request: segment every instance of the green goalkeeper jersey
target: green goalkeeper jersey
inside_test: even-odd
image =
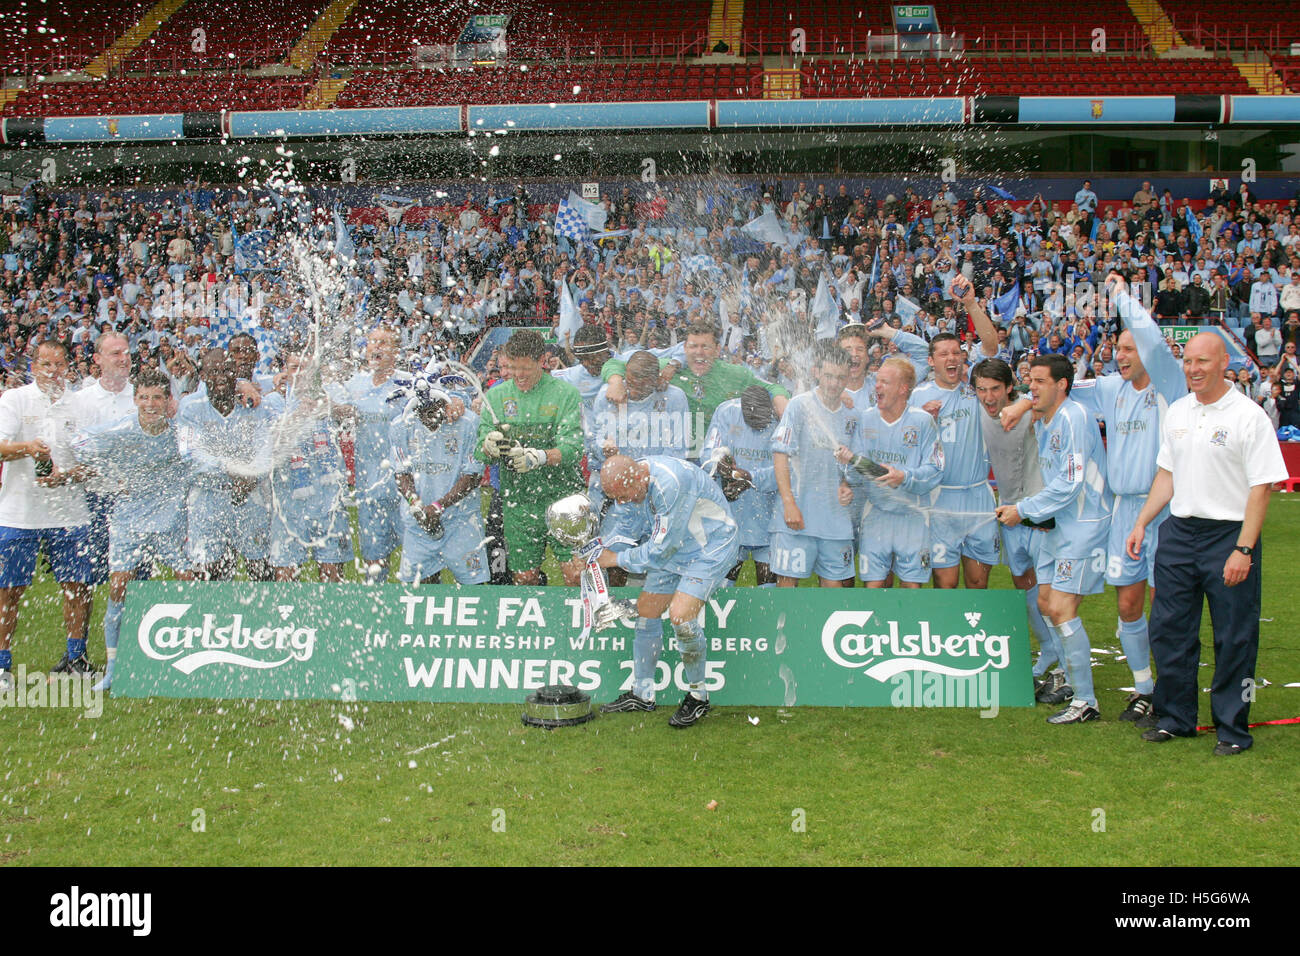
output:
[[[485,409],[481,416],[474,455],[480,461],[494,462],[482,453],[483,441],[488,433],[508,424],[505,434],[525,446],[544,450],[555,448],[561,452],[561,463],[555,466],[543,465],[527,473],[517,473],[503,466],[500,471],[501,488],[507,497],[547,504],[585,488],[579,465],[583,452],[583,436],[581,420],[581,397],[577,387],[545,373],[530,391],[522,392],[512,380],[500,383],[485,392],[484,399],[491,410]]]

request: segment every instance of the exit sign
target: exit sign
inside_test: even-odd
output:
[[[935,33],[939,31],[934,5],[894,5],[892,9],[893,19],[896,31],[901,34],[907,33],[918,34]]]

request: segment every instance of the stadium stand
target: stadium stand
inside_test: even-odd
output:
[[[340,25],[320,54],[321,61],[342,65],[355,65],[409,61],[413,44],[434,45],[454,42],[472,11],[473,5],[465,0],[416,0],[403,4],[390,3],[385,0],[360,0]]]
[[[1188,42],[1214,49],[1250,49],[1279,50],[1294,42],[1300,42],[1300,25],[1291,9],[1278,4],[1246,4],[1223,0],[1165,0],[1162,5],[1178,30]]]
[[[151,5],[147,0],[102,0],[93,4],[85,4],[68,0],[55,0],[46,3],[6,4],[0,15],[0,71],[7,75],[29,75],[81,68],[110,45],[116,36],[130,28]]]
[[[1075,93],[1105,93],[1109,94],[1250,93],[1252,89],[1230,61],[1221,59],[1181,60],[1156,60],[1123,57],[1009,58],[969,57],[956,59],[841,61],[822,61],[803,69],[803,97],[820,98],[874,96],[1007,95],[1031,91],[1045,95],[1063,95]]]
[[[512,14],[509,37],[512,56],[519,58],[567,58],[588,59],[597,54],[627,57],[658,55],[681,48],[686,38],[699,44],[707,32],[710,3],[699,0],[680,0],[637,11],[635,21],[630,23],[625,10],[610,5],[571,0],[547,4],[519,2],[494,6],[492,11]],[[413,45],[453,44],[471,15],[484,10],[462,0],[449,3],[425,0],[399,5],[376,0],[360,0],[323,50],[320,58],[328,64],[353,65],[409,62]]]
[[[939,26],[944,33],[965,36],[966,50],[1003,50],[1007,52],[1084,51],[1090,49],[1092,28],[1106,27],[1112,49],[1141,49],[1145,44],[1136,42],[1142,32],[1124,0],[1102,0],[1089,6],[1085,24],[1076,11],[1047,0],[1034,0],[1005,7],[971,0],[959,0],[938,5]],[[852,0],[793,0],[749,0],[745,5],[745,50],[773,54],[789,51],[791,29],[800,28],[806,30],[809,54],[866,53],[868,33],[877,36],[894,33],[888,3],[863,3]]]
[[[275,17],[268,17],[262,5],[233,5],[223,0],[188,0],[171,18],[160,26],[126,61],[126,69],[156,72],[199,69],[262,66],[284,59],[292,46],[328,4],[328,0],[278,0]],[[195,30],[203,31],[203,50],[195,51]]]
[[[666,64],[631,63],[610,65],[541,65],[522,70],[518,67],[472,71],[370,71],[357,73],[340,95],[336,105],[344,107],[407,105],[441,105],[470,102],[487,104],[548,101],[581,102],[691,99],[711,98],[734,99],[760,95],[762,69],[748,66],[689,67]]]

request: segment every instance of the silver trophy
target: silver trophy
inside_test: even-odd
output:
[[[546,513],[547,527],[554,540],[578,554],[585,562],[580,582],[584,608],[588,615],[589,627],[597,631],[610,629],[620,622],[632,626],[638,618],[635,603],[625,600],[616,600],[611,597],[603,570],[595,565],[594,559],[602,549],[599,538],[599,518],[588,496],[582,493],[576,493],[550,504]]]

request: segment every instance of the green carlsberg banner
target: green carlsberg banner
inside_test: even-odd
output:
[[[576,589],[478,586],[463,588],[353,585],[147,582],[129,585],[113,694],[132,697],[307,699],[521,703],[528,692],[551,683],[570,683],[603,703],[631,686],[633,631],[624,625],[580,639],[582,607]],[[1019,591],[728,588],[717,592],[702,613],[708,645],[708,687],[719,705],[786,706],[965,707],[1028,706],[1033,703],[1025,599]],[[686,687],[668,624],[657,684],[667,697]]]

